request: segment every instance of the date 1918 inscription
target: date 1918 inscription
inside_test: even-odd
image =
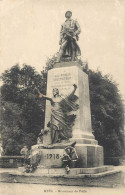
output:
[[[46,157],[48,159],[60,159],[62,157],[58,154],[47,154]]]

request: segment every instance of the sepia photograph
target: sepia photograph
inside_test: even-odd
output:
[[[124,121],[125,117],[125,0],[0,0],[0,195],[61,195],[68,194],[79,195],[83,194],[90,195],[101,195],[110,194],[123,195],[125,192],[125,125]]]

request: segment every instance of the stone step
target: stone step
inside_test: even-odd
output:
[[[92,178],[97,178],[106,176],[119,173],[122,171],[116,170],[109,170],[111,171],[107,171],[93,174],[81,174],[77,175],[77,179],[79,176],[79,178],[81,177],[85,178],[83,177]]]
[[[96,174],[109,171],[113,170],[113,166],[103,166],[101,167],[85,168],[71,168],[70,171],[68,175],[72,175],[87,174]],[[63,168],[48,168],[38,167],[35,172],[35,175],[66,175],[66,170]]]
[[[81,168],[80,170],[80,174],[94,174],[107,171],[113,170],[113,166],[102,166],[100,167],[86,168]]]
[[[17,171],[17,172],[8,173],[8,174],[13,175],[24,176],[29,177],[33,177],[31,176],[36,177],[36,176],[47,177],[54,177],[52,178],[56,177],[69,178],[85,178],[83,177],[90,178],[97,178],[106,176],[116,174],[121,172],[121,170],[109,170],[111,171],[106,171],[98,173],[92,174],[76,174],[78,175],[66,174],[66,173],[64,174],[60,173],[56,174],[58,173],[53,174],[55,173],[51,174],[53,173],[47,174],[44,173],[40,174],[40,175],[35,172],[36,173],[22,173]]]
[[[75,143],[84,144],[93,144],[97,145],[98,143],[98,141],[94,139],[84,138],[72,138],[70,139],[77,142]]]
[[[47,174],[43,175],[35,175],[35,173],[20,173],[19,175],[19,172],[1,173],[0,181],[3,182],[16,183],[35,184],[54,185],[62,185],[77,186],[81,186],[102,187],[114,187],[124,185],[125,187],[124,180],[124,176],[122,176],[122,173],[123,172],[114,170],[115,171],[110,171],[94,174],[85,174],[71,175],[67,174],[63,175],[55,174],[57,175],[52,174],[52,175]]]
[[[47,174],[43,174],[40,176],[45,177],[52,178],[50,177],[55,178],[67,178],[78,179],[82,178],[80,179],[85,178],[99,178],[111,175],[117,174],[121,172],[122,171],[116,170],[110,170],[112,171],[108,171],[92,174],[80,174],[76,175],[66,174],[49,174],[45,175]],[[34,176],[39,176],[35,174],[34,174]]]

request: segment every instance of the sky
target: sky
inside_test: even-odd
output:
[[[120,92],[125,98],[125,36],[124,20],[125,18],[125,0],[0,0],[0,74],[14,65],[18,63],[22,66],[24,63],[35,67],[39,73],[45,65],[47,58],[59,51],[59,37],[61,25],[65,20],[65,13],[68,9],[72,11],[72,18],[77,20],[81,27],[81,33],[79,37],[79,45],[81,49],[82,56],[81,57],[83,61],[88,61],[89,68],[93,70],[100,70],[103,74],[111,74],[113,78],[119,85]]]

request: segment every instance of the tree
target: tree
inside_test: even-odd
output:
[[[123,143],[124,131],[123,133],[124,127],[124,112],[122,99],[119,93],[117,85],[112,79],[109,75],[102,76],[102,74],[100,71],[94,72],[90,70],[89,69],[89,74],[90,96],[91,107],[92,119],[92,124],[94,132],[95,137],[98,141],[100,145],[104,146],[104,150],[105,162],[108,163],[118,164],[119,161],[123,153],[124,147]]]
[[[41,102],[35,90],[35,87],[40,88],[40,90],[44,83],[44,87],[45,86],[44,80],[41,75],[36,72],[33,68],[27,65],[24,65],[22,69],[17,65],[15,65],[9,70],[7,70],[3,73],[1,77],[3,81],[3,84],[1,88],[1,123],[0,127],[3,143],[3,147],[5,154],[10,155],[15,155],[20,153],[20,149],[25,143],[29,148],[36,143],[37,138],[40,131],[44,124],[44,102]],[[43,92],[46,91],[44,90],[46,89],[42,88]]]

